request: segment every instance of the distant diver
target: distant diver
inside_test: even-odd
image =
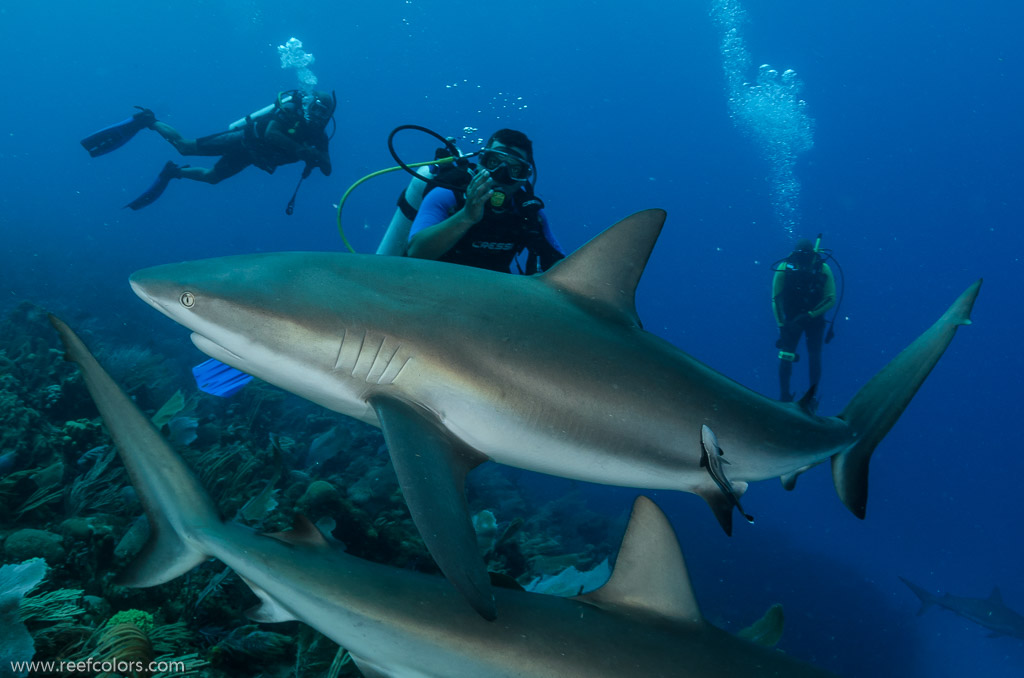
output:
[[[836,286],[832,270],[821,255],[819,234],[817,245],[806,239],[799,240],[790,255],[773,264],[772,299],[773,313],[779,329],[779,337],[777,342],[779,365],[780,401],[791,402],[794,398],[790,385],[793,363],[799,359],[796,350],[802,334],[805,338],[808,353],[809,387],[806,405],[812,412],[816,406],[814,396],[820,382],[822,369],[822,345],[831,341],[834,333],[831,328],[825,338],[826,319],[824,314],[836,304]],[[835,260],[827,253],[829,259]]]
[[[332,170],[328,149],[327,125],[333,118],[337,103],[336,95],[318,91],[291,90],[280,93],[275,102],[231,124],[226,131],[195,139],[188,139],[167,123],[158,121],[151,110],[139,107],[139,112],[120,122],[95,132],[80,142],[93,158],[109,153],[123,146],[141,129],[152,129],[174,146],[182,156],[221,156],[212,168],[180,166],[173,162],[166,163],[153,184],[141,195],[125,207],[135,210],[148,206],[158,199],[172,179],[180,178],[215,184],[236,174],[252,164],[271,174],[279,166],[302,161],[306,164],[299,184],[317,168],[327,177]],[[295,198],[294,193],[286,211],[292,214]]]

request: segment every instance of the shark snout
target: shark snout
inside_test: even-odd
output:
[[[177,288],[164,280],[146,273],[152,269],[145,269],[130,275],[129,283],[134,293],[145,302],[165,315],[171,316],[172,304],[180,304],[181,294],[174,294]]]

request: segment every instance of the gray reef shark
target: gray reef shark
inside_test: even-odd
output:
[[[734,486],[780,476],[789,488],[801,472],[828,459],[841,500],[858,518],[865,515],[870,457],[950,343],[958,326],[966,323],[982,281],[972,284],[937,322],[866,384],[837,417],[820,417],[801,404],[776,402],[718,373],[641,327],[634,301],[636,287],[665,220],[665,211],[648,209],[611,226],[541,276],[519,276],[434,261],[385,256],[305,252],[252,254],[157,266],[133,273],[130,286],[148,304],[191,330],[194,344],[209,356],[323,406],[381,427],[411,516],[441,570],[484,617],[496,616],[488,579],[476,543],[463,490],[466,473],[485,460],[563,477],[629,487],[690,491],[705,498],[728,533],[736,496],[727,496],[702,466],[701,430],[704,424],[715,432],[730,461],[729,478]]]
[[[135,587],[153,586],[176,578],[212,557],[231,567],[250,587],[261,602],[249,615],[260,622],[303,621],[347,649],[366,678],[669,678],[822,678],[833,675],[763,646],[731,635],[706,622],[699,611],[674,531],[662,511],[646,497],[637,498],[610,581],[596,591],[570,599],[504,588],[495,589],[502,612],[501,622],[484,621],[442,578],[361,560],[329,545],[317,529],[301,518],[292,531],[267,535],[222,517],[189,468],[65,324],[51,316],[71,359],[77,363],[149,519],[151,533],[148,542],[118,583]],[[775,638],[777,630],[753,629],[757,635]]]
[[[901,581],[908,586],[921,601],[921,607],[917,614],[921,615],[932,605],[948,610],[990,630],[992,637],[1010,636],[1024,641],[1024,616],[1005,605],[998,587],[994,588],[988,598],[972,598],[955,596],[948,593],[938,596],[900,576]]]

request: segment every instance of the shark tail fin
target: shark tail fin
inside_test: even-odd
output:
[[[850,511],[860,518],[864,518],[866,513],[869,462],[874,449],[896,422],[950,343],[958,327],[971,323],[969,316],[982,282],[980,278],[964,292],[935,323],[861,388],[838,417],[846,421],[855,437],[855,441],[847,448],[832,457],[833,480],[839,496]]]
[[[899,578],[902,582],[911,589],[911,591],[921,600],[921,606],[917,613],[918,616],[922,615],[933,605],[937,604],[937,598],[930,592],[900,576]]]

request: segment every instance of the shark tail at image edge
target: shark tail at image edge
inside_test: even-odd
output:
[[[833,481],[838,494],[847,508],[862,520],[866,514],[869,463],[876,446],[891,429],[950,344],[959,326],[971,324],[970,314],[982,283],[980,279],[967,288],[936,322],[890,362],[857,392],[838,417],[847,423],[853,433],[854,441],[831,457]],[[784,478],[783,482],[790,489],[795,478]]]

